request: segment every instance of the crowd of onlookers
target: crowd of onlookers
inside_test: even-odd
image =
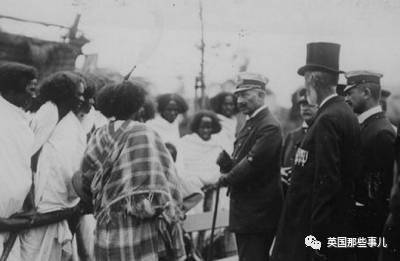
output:
[[[323,73],[310,65],[298,73],[305,76],[306,88],[296,89],[294,102],[302,121],[283,138],[280,125],[268,109],[265,99],[267,79],[257,75],[243,73],[234,92],[221,92],[211,98],[207,109],[188,113],[189,105],[180,94],[168,93],[151,98],[141,82],[126,80],[116,82],[88,73],[61,71],[40,80],[34,67],[6,61],[0,65],[0,113],[2,121],[0,130],[0,253],[9,260],[184,260],[186,251],[181,223],[187,215],[211,211],[218,195],[218,210],[230,211],[230,227],[234,234],[222,229],[218,231],[231,254],[237,251],[243,261],[266,249],[263,258],[268,258],[269,247],[275,237],[274,260],[295,260],[298,252],[316,260],[337,260],[351,256],[322,247],[309,255],[303,241],[297,240],[311,234],[318,237],[345,236],[329,232],[342,233],[348,224],[352,230],[348,236],[358,237],[387,236],[390,245],[386,252],[374,249],[360,250],[355,254],[359,260],[377,260],[378,256],[396,255],[399,233],[398,192],[396,139],[397,128],[392,126],[385,115],[386,102],[379,80],[383,76],[370,72],[348,72],[346,86],[337,85],[337,72],[324,68]],[[207,234],[198,232],[194,247],[205,248]],[[355,223],[349,221],[348,216],[353,214]],[[333,224],[341,224],[335,232]]]

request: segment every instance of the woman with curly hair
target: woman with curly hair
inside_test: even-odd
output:
[[[186,102],[180,95],[176,94],[168,93],[170,94],[164,94],[157,97],[157,110],[159,114],[152,120],[148,121],[148,125],[156,131],[161,137],[165,142],[169,142],[173,144],[176,144],[180,137],[179,128],[179,123],[177,119],[178,115],[184,113],[188,110],[188,106]]]
[[[226,92],[222,92],[214,96],[210,101],[211,107],[215,113],[217,113],[218,118],[220,121],[222,128],[221,132],[218,134],[219,138],[223,140],[224,145],[224,149],[229,153],[233,153],[233,145],[237,128],[237,120],[236,115],[238,112],[236,98],[232,93]]]
[[[180,139],[177,148],[177,161],[179,173],[183,179],[190,181],[193,185],[194,180],[199,190],[201,189],[205,190],[210,186],[216,183],[220,175],[219,167],[216,163],[217,158],[223,149],[222,145],[216,135],[221,130],[221,126],[217,117],[216,114],[210,111],[202,111],[195,114],[191,122],[190,128],[193,133],[184,136]],[[192,212],[197,213],[203,212],[203,204],[199,204],[194,208]],[[204,211],[210,211],[210,204],[206,204]]]
[[[79,168],[86,145],[86,133],[78,116],[84,101],[85,83],[79,75],[71,72],[63,71],[51,75],[41,86],[40,94],[45,102],[44,106],[49,106],[49,111],[45,111],[42,107],[35,116],[45,117],[47,115],[54,117],[55,125],[41,147],[34,180],[35,198],[35,206],[38,213],[46,213],[75,207],[79,203],[79,198],[71,189],[71,182],[74,172]],[[24,260],[57,261],[71,254],[72,235],[66,219],[59,222],[28,230],[21,239],[22,245],[21,259]],[[49,130],[49,126],[38,124],[43,127]],[[45,121],[40,121],[36,123],[48,123]]]
[[[93,204],[93,210],[96,222],[94,252],[95,260],[175,260],[184,255],[183,238],[179,223],[180,216],[177,206],[181,204],[181,192],[172,159],[160,136],[153,130],[144,124],[137,121],[138,113],[145,101],[145,90],[140,86],[128,81],[112,86],[110,114],[116,119],[95,131],[90,140],[84,156],[80,170],[74,175],[73,186],[78,195],[89,204]]]
[[[53,74],[47,77],[42,83],[39,88],[39,95],[38,99],[41,105],[38,111],[32,114],[31,127],[35,134],[35,138],[34,153],[38,152],[39,150],[48,139],[59,121],[71,111],[78,113],[84,101],[84,95],[86,84],[82,77],[72,72],[66,71],[61,71]]]

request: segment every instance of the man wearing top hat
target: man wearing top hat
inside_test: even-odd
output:
[[[267,79],[259,75],[247,73],[241,73],[235,93],[239,110],[246,115],[247,119],[245,124],[239,132],[234,143],[234,149],[231,159],[224,154],[220,155],[218,162],[221,167],[221,172],[226,173],[219,180],[220,185],[229,187],[230,193],[230,219],[229,229],[235,233],[240,261],[264,261],[269,260],[269,250],[274,237],[282,208],[283,198],[280,177],[280,156],[282,141],[281,127],[264,102]]]
[[[271,259],[278,261],[333,260],[343,261],[354,260],[355,256],[352,249],[328,247],[328,238],[352,236],[351,230],[354,224],[354,183],[358,168],[360,128],[357,119],[343,98],[335,93],[339,74],[339,55],[340,45],[332,43],[323,43],[319,42],[307,44],[307,64],[298,70],[298,74],[305,77],[307,99],[310,104],[316,104],[319,108],[312,123],[296,153],[293,171],[290,185],[286,195],[285,202]]]
[[[361,144],[362,166],[361,171],[356,183],[356,237],[381,237],[385,221],[388,215],[389,210],[388,206],[393,179],[394,149],[396,134],[380,105],[381,92],[380,79],[383,75],[368,71],[355,71],[346,73],[347,85],[345,89],[346,98],[356,114],[361,127]],[[357,256],[358,260],[377,260],[379,248],[369,248],[367,249],[357,249]]]
[[[317,106],[308,103],[306,96],[306,88],[301,88],[298,92],[299,98],[297,102],[300,108],[300,115],[303,120],[301,126],[290,132],[286,137],[284,141],[281,158],[281,172],[283,183],[283,187],[285,193],[289,182],[290,181],[292,169],[297,149],[300,145],[305,136],[308,129],[312,122],[317,110]]]

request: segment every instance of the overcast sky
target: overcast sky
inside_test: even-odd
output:
[[[393,91],[400,90],[400,0],[235,0],[203,0],[205,29],[206,57],[205,71],[206,83],[218,83],[233,77],[242,63],[248,59],[248,70],[264,74],[270,80],[269,86],[276,93],[278,102],[285,106],[289,105],[291,92],[304,83],[303,79],[296,74],[297,68],[305,63],[306,43],[313,41],[333,41],[341,44],[340,66],[342,70],[370,69],[383,73],[383,85]],[[68,26],[72,24],[76,13],[82,13],[80,28],[91,41],[83,50],[87,53],[97,52],[99,56],[99,66],[111,68],[125,74],[134,63],[138,65],[136,75],[146,77],[155,83],[161,93],[176,89],[179,85],[178,76],[185,83],[187,96],[193,94],[194,77],[199,73],[200,54],[196,46],[200,43],[199,0],[41,0],[0,0],[0,14],[61,24]],[[59,39],[61,32],[56,29],[12,22],[2,19],[0,23],[1,28],[10,32],[55,40]]]

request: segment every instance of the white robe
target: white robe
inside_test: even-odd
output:
[[[109,122],[107,118],[99,111],[98,111],[92,107],[89,112],[89,113],[84,115],[82,120],[81,121],[83,125],[83,127],[88,134],[94,129],[95,129],[99,128],[105,125]]]
[[[40,107],[36,113],[31,114],[31,119],[30,126],[33,131],[35,136],[35,140],[33,150],[33,154],[37,152],[44,144],[48,140],[57,124],[58,120],[58,108],[52,102],[48,101]]]
[[[218,117],[220,121],[221,127],[221,131],[215,135],[220,141],[224,149],[228,154],[232,154],[233,150],[236,133],[237,125],[237,118],[234,116],[230,118],[227,117],[221,114],[217,114]]]
[[[177,148],[177,159],[178,173],[181,177],[189,182],[199,190],[206,185],[211,185],[216,183],[220,176],[219,166],[216,163],[218,156],[222,150],[222,145],[216,136],[212,135],[210,140],[206,141],[200,138],[198,134],[195,133],[186,135],[179,140]],[[226,195],[226,189],[222,188],[220,194],[219,209],[228,209],[229,205],[229,200]],[[188,213],[202,213],[202,201],[196,206]]]
[[[179,122],[178,118],[172,123],[169,122],[163,118],[159,115],[157,115],[154,119],[147,121],[146,124],[147,125],[157,132],[165,143],[169,142],[176,146],[178,142],[180,137],[179,130]]]
[[[6,218],[13,214],[22,210],[22,206],[26,196],[29,191],[31,185],[32,177],[30,165],[30,159],[32,155],[34,139],[34,135],[32,131],[29,127],[29,121],[27,116],[24,111],[10,103],[0,96],[0,118],[2,122],[0,125],[0,217]],[[0,253],[3,253],[3,243],[8,239],[8,233],[0,233]],[[8,261],[20,259],[12,256],[15,254],[19,254],[19,250],[13,251],[20,245],[17,241]]]
[[[69,112],[57,125],[48,141],[44,144],[39,159],[37,173],[35,177],[35,202],[39,212],[44,213],[71,207],[75,206],[79,202],[79,198],[75,193],[72,186],[71,181],[73,175],[80,167],[81,162],[86,145],[86,134],[80,121],[73,112]],[[42,261],[59,260],[63,251],[70,253],[72,236],[66,220],[57,223],[30,230],[21,236],[22,248],[22,260]]]

